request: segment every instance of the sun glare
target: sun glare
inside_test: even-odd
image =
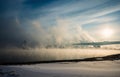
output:
[[[102,36],[108,38],[112,36],[113,32],[114,31],[110,28],[106,28],[102,30]]]

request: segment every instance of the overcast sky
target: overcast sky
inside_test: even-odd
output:
[[[59,44],[68,43],[90,41],[116,41],[120,40],[120,0],[0,0],[0,46],[19,45],[24,41],[22,40],[28,40],[32,45],[39,44],[45,45],[48,44],[55,44],[55,43]],[[104,32],[102,36],[102,33],[105,28],[107,29],[111,29],[113,31],[112,34],[106,33],[106,35],[110,35],[110,37],[105,37]]]

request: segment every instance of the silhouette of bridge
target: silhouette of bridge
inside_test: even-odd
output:
[[[91,45],[95,47],[96,48],[100,48],[102,44],[103,45],[109,45],[116,44],[120,44],[120,41],[106,41],[102,42],[94,42],[82,43],[76,43],[72,45]]]

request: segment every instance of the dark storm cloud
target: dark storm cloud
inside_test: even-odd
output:
[[[19,10],[21,9],[21,1],[23,0],[16,1],[4,0],[0,0],[0,47],[15,46],[20,46],[21,43],[22,45],[22,41],[26,39],[27,39],[27,34],[26,32],[21,25],[18,18],[17,18]]]

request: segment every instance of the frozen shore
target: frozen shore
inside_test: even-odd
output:
[[[114,61],[102,61],[86,62],[66,62],[58,63],[42,64],[26,65],[14,65],[4,66],[0,66],[0,77],[120,77],[120,60],[116,60]]]

